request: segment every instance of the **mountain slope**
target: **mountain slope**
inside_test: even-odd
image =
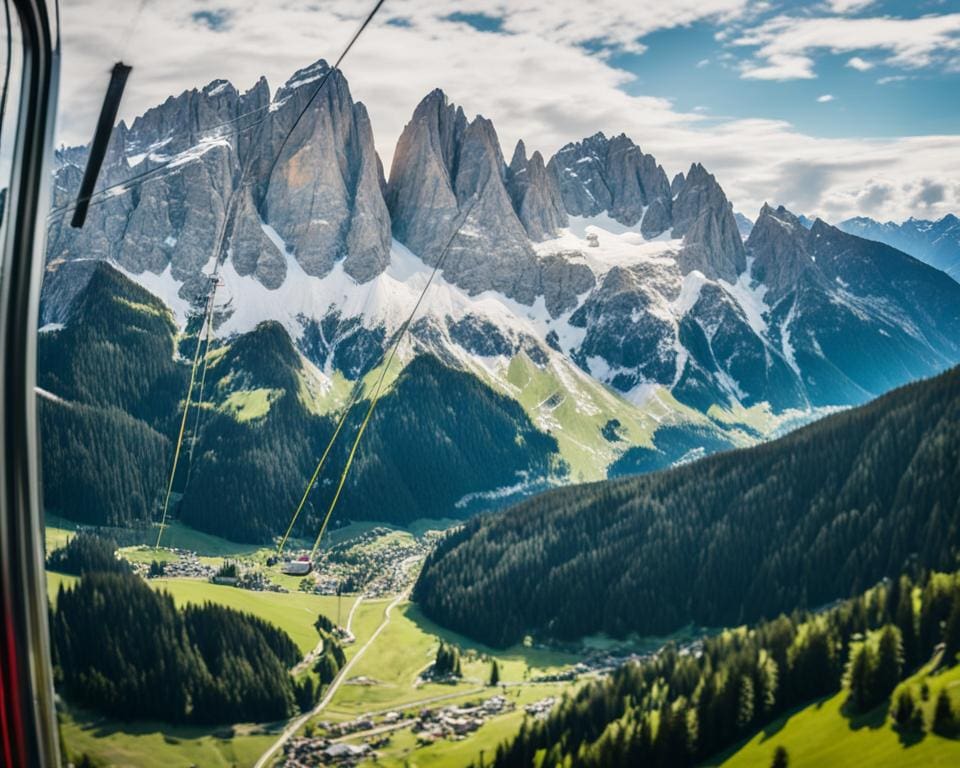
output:
[[[177,338],[171,314],[158,299],[103,262],[85,262],[94,265],[83,288],[73,295],[65,327],[40,334],[38,382],[49,394],[40,401],[46,504],[66,517],[91,523],[130,524],[155,519],[160,510],[189,372],[188,360],[175,354],[175,348],[191,353],[199,323],[191,323],[188,335]],[[340,377],[328,378],[298,351],[282,325],[266,322],[209,350],[201,411],[191,410],[183,456],[173,489],[184,496],[170,511],[195,527],[243,541],[266,541],[284,530],[334,426],[334,418],[346,399],[350,384]],[[494,389],[475,374],[448,366],[422,348],[408,350],[404,364],[398,364],[357,456],[338,511],[339,519],[378,519],[396,523],[470,513],[478,504],[487,508],[561,480],[568,470],[554,438],[536,426],[519,402]],[[312,537],[330,500],[333,481],[344,464],[349,445],[368,404],[369,388],[380,372],[373,367],[359,384],[367,392],[353,410],[320,484],[309,501],[297,532]]]
[[[897,278],[908,272],[915,289],[905,297],[894,280],[858,280],[854,263],[881,271],[891,259],[871,246],[855,244],[788,212],[764,207],[747,241],[718,180],[698,162],[669,182],[665,169],[624,134],[609,138],[601,133],[566,145],[547,161],[520,142],[507,165],[493,123],[481,115],[471,119],[439,89],[423,97],[398,141],[389,178],[384,180],[365,106],[353,101],[343,73],[330,73],[322,98],[314,99],[286,144],[283,136],[329,67],[320,61],[295,73],[273,94],[263,78],[243,94],[224,80],[185,92],[115,130],[103,173],[111,194],[97,198],[86,227],[78,232],[55,218],[49,240],[49,263],[90,258],[108,259],[166,301],[182,326],[191,310],[202,305],[215,259],[221,261],[225,285],[217,334],[223,341],[266,320],[280,321],[301,350],[323,365],[331,354],[338,370],[353,379],[374,363],[410,305],[411,288],[448,248],[441,278],[457,298],[454,307],[425,305],[434,328],[473,314],[525,347],[534,341],[547,358],[563,357],[644,409],[651,389],[663,388],[702,413],[759,408],[793,419],[792,412],[859,403],[919,376],[933,374],[960,360],[955,331],[960,289],[938,286],[943,276],[896,265]],[[85,149],[61,150],[54,204],[67,204],[79,184]],[[46,292],[44,323],[60,323],[58,305],[70,297],[69,286]],[[464,360],[440,332],[434,353]],[[156,172],[143,184],[125,186],[123,180],[142,172]],[[930,333],[930,320],[947,321],[939,334]],[[785,238],[782,221],[803,231]],[[850,336],[849,347],[832,342]]]
[[[60,212],[51,219],[41,325],[66,342],[44,362],[50,390],[87,405],[116,406],[167,437],[173,435],[186,367],[167,353],[179,333],[178,352],[188,358],[216,268],[219,277],[214,328],[218,356],[270,322],[284,331],[269,333],[271,355],[251,355],[207,408],[211,439],[222,418],[252,460],[263,420],[291,421],[295,450],[273,438],[286,466],[259,493],[283,507],[328,424],[352,387],[367,379],[415,306],[418,314],[398,354],[402,367],[428,354],[456,373],[472,395],[523,435],[531,426],[557,443],[545,453],[526,440],[527,460],[513,456],[483,488],[461,475],[460,498],[446,492],[433,499],[461,510],[555,482],[581,481],[669,466],[711,451],[750,444],[837,407],[851,405],[960,361],[960,285],[888,248],[765,206],[745,243],[720,181],[698,162],[668,183],[665,169],[627,137],[598,134],[566,146],[548,160],[519,143],[508,166],[491,120],[467,114],[438,89],[419,102],[398,143],[388,180],[384,177],[365,105],[353,101],[346,78],[321,60],[295,73],[273,93],[263,78],[243,93],[222,79],[171,98],[114,132],[87,225],[75,231]],[[109,343],[97,337],[97,318],[73,314],[98,261],[106,261],[161,301],[151,322],[122,323]],[[65,206],[78,191],[86,148],[60,150],[53,203]],[[424,438],[438,465],[461,458],[442,441],[457,435],[456,425],[437,411],[442,426]],[[220,467],[224,488],[242,478],[245,462],[199,460],[209,473]],[[258,520],[245,535],[265,537],[275,520],[240,501]],[[433,280],[431,271],[445,251],[444,267]],[[116,361],[108,359],[112,342],[122,347]],[[222,526],[229,512],[211,512]],[[324,93],[310,99],[325,76]],[[415,405],[425,418],[431,404]]]
[[[955,561],[960,534],[960,368],[904,388],[859,408],[835,415],[774,442],[741,451],[728,452],[654,475],[551,491],[498,515],[476,517],[441,544],[424,567],[414,595],[430,618],[492,644],[508,645],[529,632],[548,637],[570,638],[601,631],[615,635],[667,633],[691,622],[706,626],[727,625],[841,597],[900,570],[913,558],[926,567],[948,567]]]

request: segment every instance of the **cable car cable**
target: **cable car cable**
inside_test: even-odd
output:
[[[173,463],[164,500],[161,522],[155,548],[159,548],[168,513],[170,499],[181,452],[202,343],[202,336],[198,330],[198,337],[181,424],[174,452]],[[265,176],[269,180],[281,152],[293,131],[331,75],[339,66],[386,0],[378,0],[338,57],[334,67],[327,70],[305,106],[286,132],[279,148],[271,164],[271,171]],[[245,187],[246,179],[253,157],[252,152],[243,164],[238,182],[231,193],[213,250],[214,264],[210,277],[214,280],[218,280],[223,245],[228,227],[236,212],[235,204],[238,198],[238,193]],[[207,312],[211,316],[213,306],[211,302]]]
[[[479,199],[479,195],[475,194],[472,201],[463,218],[448,239],[422,291],[409,315],[399,330],[386,363],[381,373],[365,417],[358,430],[334,494],[310,554],[310,561],[314,558],[319,547],[326,528],[339,500],[360,441],[371,419],[381,395],[386,375],[395,357],[400,344],[407,332],[436,275],[441,268],[450,250],[453,243]]]

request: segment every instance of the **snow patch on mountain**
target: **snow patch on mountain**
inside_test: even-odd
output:
[[[752,329],[761,339],[765,338],[768,329],[766,317],[770,309],[764,299],[769,287],[751,279],[753,259],[748,258],[746,271],[741,274],[736,282],[732,284],[722,279],[718,281],[730,296],[735,299],[744,313]]]

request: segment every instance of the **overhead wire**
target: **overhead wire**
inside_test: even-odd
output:
[[[197,343],[188,386],[187,395],[182,416],[177,440],[175,444],[174,456],[165,494],[162,515],[155,548],[159,548],[166,523],[168,509],[182,445],[184,434],[189,412],[189,407],[197,372],[200,350],[203,340],[202,327],[197,333]],[[216,284],[208,301],[208,307],[205,313],[207,324],[213,320],[209,308],[213,306],[215,296]]]
[[[398,332],[373,392],[368,408],[357,432],[336,488],[310,553],[310,561],[314,559],[321,543],[323,536],[340,498],[360,442],[377,406],[383,390],[383,385],[400,345],[415,317],[436,275],[442,267],[454,241],[470,215],[479,198],[479,194],[475,194],[463,217],[446,242],[414,306]]]
[[[336,60],[335,64],[326,70],[304,106],[285,133],[280,145],[275,154],[265,178],[270,178],[282,152],[292,134],[333,73],[338,70],[343,61],[363,32],[375,17],[385,0],[378,0],[367,15]],[[199,362],[202,343],[202,334],[198,330],[198,336],[179,433],[175,447],[173,460],[162,512],[161,521],[155,548],[159,548],[168,513],[172,489],[178,466]],[[211,295],[211,301],[207,309],[207,323],[212,322],[213,297],[216,291],[216,282],[218,278],[224,242],[227,230],[235,214],[238,194],[246,185],[246,177],[252,161],[253,153],[250,153],[241,167],[240,179],[231,193],[213,249],[214,263],[210,277],[214,282],[214,288]],[[263,124],[263,119],[256,124]]]
[[[187,477],[184,485],[188,486],[192,475],[194,452],[199,432],[202,411],[203,397],[209,360],[209,356],[213,325],[213,315],[214,307],[212,299],[208,316],[206,338],[203,355],[203,365],[196,408],[196,414],[189,453]],[[211,292],[215,294],[217,287],[216,281]]]
[[[325,73],[290,128],[286,133],[274,157],[267,177],[271,174],[290,136],[322,89],[332,72],[338,70],[343,60],[356,41],[376,15],[385,0],[379,0],[365,18],[335,62]],[[160,173],[179,160],[179,155],[174,155],[156,165],[124,179],[97,190],[90,197],[90,205],[99,204],[113,197],[110,193],[144,181]],[[248,117],[265,113],[261,118],[235,131],[237,137],[269,120],[272,104],[267,104],[215,125],[200,128],[197,132],[213,132],[232,127]],[[48,222],[59,216],[69,214],[76,206],[75,201],[51,209],[48,215]],[[192,149],[222,139],[225,134],[216,134],[210,133],[189,149]]]

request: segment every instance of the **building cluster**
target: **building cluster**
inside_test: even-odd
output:
[[[411,730],[417,735],[418,744],[429,744],[441,739],[459,740],[481,727],[489,718],[512,710],[515,706],[502,696],[496,695],[476,704],[452,705],[437,709],[422,709]]]
[[[210,579],[216,574],[216,569],[209,565],[202,563],[195,552],[181,549],[166,549],[165,551],[174,553],[177,558],[163,563],[163,570],[162,577],[167,578],[189,578]],[[150,565],[145,563],[138,563],[135,568],[139,574],[145,577],[149,577]]]
[[[283,765],[287,768],[311,768],[318,765],[354,766],[361,761],[376,756],[371,745],[365,743],[355,744],[340,742],[333,743],[325,738],[312,738],[304,737],[290,740],[286,745]]]
[[[537,719],[545,719],[558,700],[554,696],[550,696],[527,705],[523,708],[527,714]]]
[[[325,550],[314,564],[313,574],[304,580],[303,588],[318,594],[332,595],[341,592],[361,592],[372,598],[395,594],[406,588],[411,578],[411,564],[426,557],[435,544],[437,532],[430,532],[420,537],[398,535],[396,531],[385,527],[376,527]]]

